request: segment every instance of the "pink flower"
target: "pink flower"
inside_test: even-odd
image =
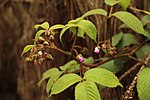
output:
[[[95,47],[94,51],[97,55],[100,51],[100,47],[98,45],[97,47]]]
[[[80,54],[77,56],[77,59],[81,62],[85,61],[84,60],[83,56]]]

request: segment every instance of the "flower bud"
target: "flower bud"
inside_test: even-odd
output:
[[[48,30],[46,30],[45,33],[45,35],[49,36],[50,35],[50,31]]]
[[[54,35],[51,34],[49,37],[49,38],[52,42],[54,39]]]
[[[42,56],[43,53],[44,52],[40,51],[38,52],[39,56]]]
[[[45,46],[50,44],[46,41],[45,40],[43,44],[45,45]]]
[[[105,44],[102,44],[102,48],[105,49],[109,47]]]
[[[83,62],[84,60],[83,56],[80,54],[76,57],[80,62]]]
[[[94,51],[97,55],[100,51],[100,46],[96,46],[98,47],[95,47]]]

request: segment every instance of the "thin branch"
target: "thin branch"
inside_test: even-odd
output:
[[[135,8],[131,6],[129,6],[129,9],[131,9],[135,11],[144,13],[150,15],[150,12],[143,10]]]
[[[133,97],[133,88],[134,88],[136,83],[137,83],[138,76],[141,71],[145,68],[145,65],[142,65],[142,66],[134,78],[132,82],[129,87],[125,93],[123,99],[124,97],[124,100],[132,99]],[[149,63],[150,57],[150,53],[146,58],[144,62],[146,65]]]
[[[56,50],[63,54],[70,56],[72,55],[71,52],[65,51],[61,49],[56,47],[57,46],[44,46],[44,48],[48,48]]]
[[[139,66],[142,64],[139,62],[137,63],[133,66],[127,71],[122,75],[119,77],[120,82],[124,77],[125,77],[131,73],[133,71]]]

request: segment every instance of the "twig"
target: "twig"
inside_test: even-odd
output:
[[[139,66],[141,65],[141,62],[136,63],[134,66],[133,66],[127,71],[122,75],[119,77],[120,82],[124,77],[125,77],[131,73],[133,71]]]
[[[62,53],[63,54],[71,56],[72,55],[71,52],[65,51],[56,47],[57,46],[44,46],[44,48],[48,48],[56,50]]]
[[[124,99],[125,100],[132,99],[133,97],[133,88],[134,88],[136,83],[137,83],[138,76],[141,71],[145,68],[145,65],[142,65],[142,66],[134,78],[132,82],[129,87],[125,93],[123,97]],[[147,58],[146,56],[146,60],[143,62],[147,65],[149,63],[150,57],[150,53]]]
[[[143,62],[143,61],[132,56],[130,56],[128,57],[136,61],[141,63],[146,66],[150,66],[149,65]]]
[[[135,8],[131,6],[129,6],[129,9],[131,9],[135,11],[144,13],[150,15],[150,12],[143,10]]]

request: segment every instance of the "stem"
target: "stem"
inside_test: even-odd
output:
[[[132,56],[129,56],[129,58],[130,58],[143,64],[143,65],[150,66],[148,65],[141,60],[136,58]]]
[[[120,54],[113,56],[108,59],[101,62],[99,62],[95,64],[88,64],[82,63],[82,65],[86,66],[84,67],[89,67],[93,68],[108,62],[109,61],[113,59],[114,59],[127,56],[130,57],[132,55],[138,50],[147,42],[150,40],[147,39],[141,43],[138,47],[134,49],[130,52],[124,53],[125,54]],[[140,62],[141,62],[141,61],[140,60]],[[142,63],[143,63],[143,62],[142,61]]]
[[[70,56],[71,56],[71,52],[65,51],[59,48],[58,48],[55,46],[51,47],[53,46],[44,46],[44,48],[48,48],[56,50],[63,54]]]
[[[76,34],[72,45],[71,52],[72,50],[73,49],[76,42],[77,37]]]
[[[84,65],[80,64],[80,76],[83,77],[84,76],[83,73],[83,66]]]
[[[131,6],[129,6],[129,8],[135,11],[144,13],[150,15],[150,12],[143,10],[135,8]]]
[[[136,83],[137,83],[138,76],[141,71],[145,68],[145,65],[143,65],[138,72],[134,78],[132,82],[127,90],[124,95],[124,100],[132,99],[133,97],[133,88],[134,88]],[[146,58],[144,62],[146,64],[148,64],[150,59],[150,53]]]
[[[133,71],[139,66],[142,64],[139,62],[137,63],[133,66],[127,71],[122,75],[119,77],[120,82],[124,77],[125,77],[131,73]]]

